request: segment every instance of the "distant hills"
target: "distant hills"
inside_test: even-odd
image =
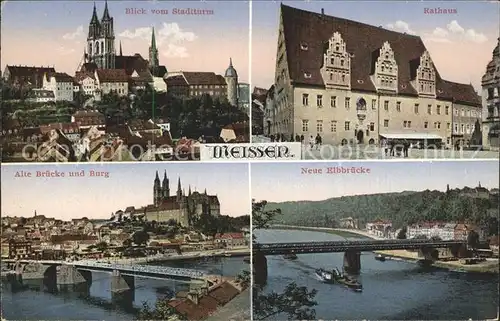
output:
[[[496,219],[498,215],[498,193],[493,194],[488,191],[476,194],[474,189],[466,188],[461,190],[457,189],[444,192],[427,190],[419,192],[407,191],[399,193],[390,193],[332,198],[320,201],[300,201],[276,203],[268,203],[266,209],[281,208],[282,214],[275,217],[272,223],[294,225],[321,227],[337,227],[340,219],[350,217],[358,220],[361,226],[367,222],[382,219],[392,220],[394,227],[401,227],[421,221],[471,221],[477,224],[491,225],[492,217]]]

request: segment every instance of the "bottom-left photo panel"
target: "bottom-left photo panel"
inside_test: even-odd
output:
[[[250,220],[251,202],[249,186],[249,165],[244,163],[178,163],[51,164],[1,165],[1,314],[3,320],[250,320]]]

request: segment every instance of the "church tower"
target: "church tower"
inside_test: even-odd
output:
[[[158,173],[158,171],[156,171],[156,176],[154,182],[154,205],[157,206],[161,203],[162,199],[162,190]]]
[[[167,176],[166,170],[165,169],[164,176],[162,184],[162,195],[163,199],[167,199],[170,195],[169,182],[169,180]]]
[[[233,66],[231,57],[230,60],[229,67],[226,69],[224,78],[225,78],[227,86],[227,96],[229,103],[233,106],[237,106],[238,104],[238,76],[236,71]]]
[[[155,69],[159,67],[158,49],[157,49],[155,36],[155,32],[154,27],[152,29],[152,33],[151,44],[149,48],[149,65],[150,69]]]
[[[89,31],[87,39],[88,62],[93,62],[101,69],[115,69],[115,56],[114,39],[115,41],[113,19],[110,15],[107,2],[106,0],[103,16],[100,22],[98,20],[96,7],[94,2],[93,14],[89,26]]]
[[[178,179],[178,185],[176,195],[177,201],[179,204],[182,200],[183,193],[182,191],[180,177]]]

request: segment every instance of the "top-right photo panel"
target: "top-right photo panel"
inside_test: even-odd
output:
[[[303,159],[344,159],[463,158],[499,158],[500,132],[500,3],[495,1],[481,2],[313,2],[258,2],[253,2],[252,59],[253,104],[252,109],[252,143],[285,142],[301,143]]]

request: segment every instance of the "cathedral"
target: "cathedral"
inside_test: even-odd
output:
[[[141,55],[137,53],[131,56],[123,55],[121,42],[119,48],[119,53],[117,54],[115,46],[115,41],[114,22],[109,11],[107,1],[106,1],[102,18],[99,20],[95,3],[94,4],[91,20],[88,27],[87,44],[84,53],[83,63],[79,69],[79,72],[88,72],[92,73],[98,69],[109,70],[118,69],[125,70],[127,76],[132,77],[140,75],[142,78],[163,77],[167,71],[165,66],[159,64],[159,60],[154,28],[152,30],[151,43],[149,49],[149,60],[144,59]]]
[[[196,191],[192,192],[190,186],[187,195],[182,188],[180,176],[177,183],[177,188],[175,195],[171,195],[170,188],[170,181],[165,170],[162,182],[157,171],[153,186],[153,204],[144,208],[145,221],[167,222],[172,219],[184,226],[190,226],[196,218],[202,215],[207,215],[220,216],[220,204],[217,196],[213,195],[208,195],[206,190],[202,193]]]

